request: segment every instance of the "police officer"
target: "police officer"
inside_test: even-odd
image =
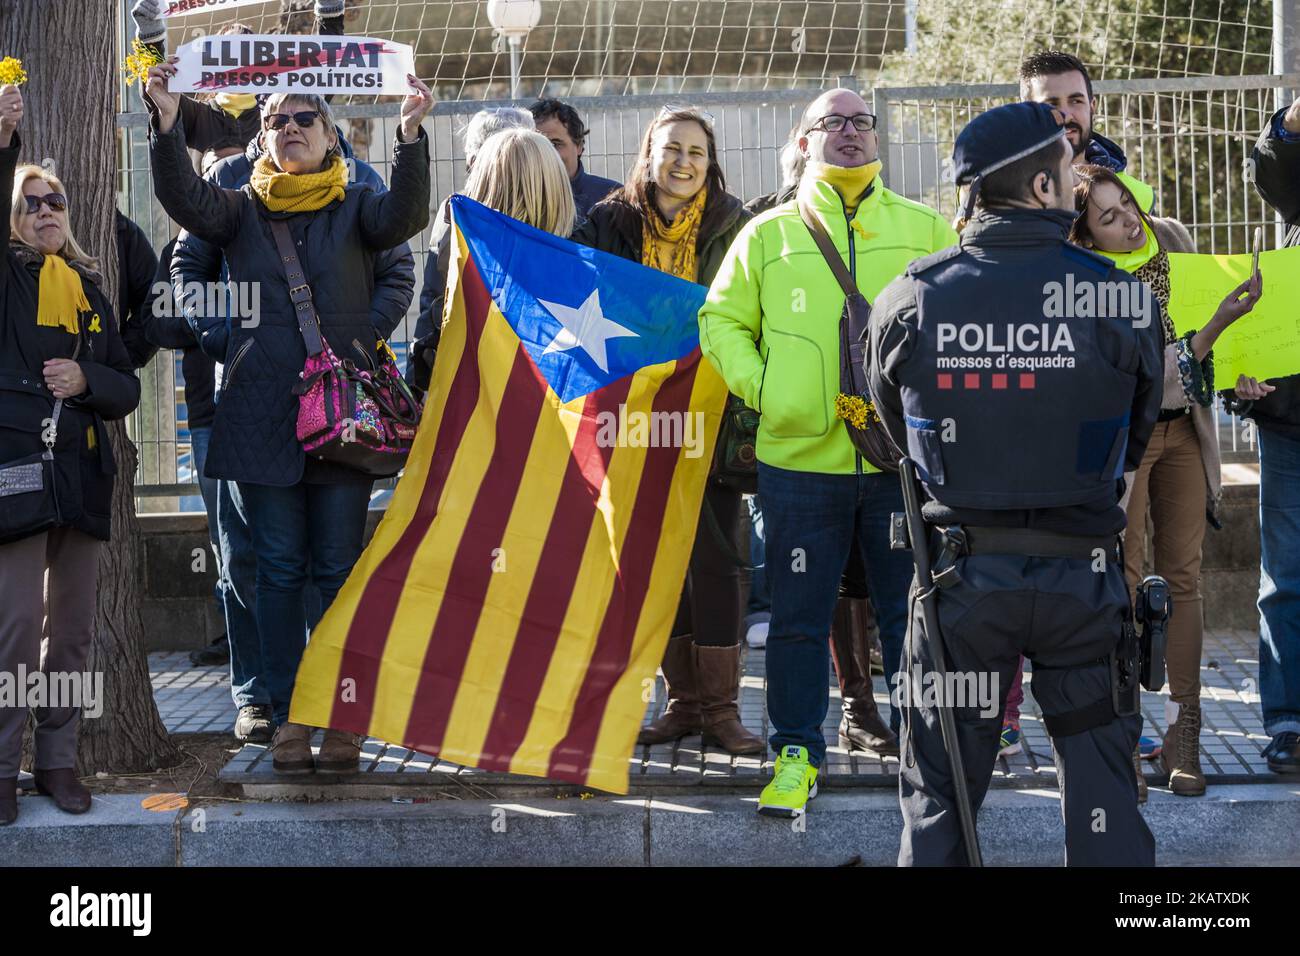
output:
[[[926,494],[921,511],[930,539],[939,634],[927,634],[915,588],[906,652],[908,708],[904,718],[900,795],[904,820],[899,865],[965,864],[954,788],[935,703],[952,704],[972,809],[984,800],[996,754],[1005,695],[1022,652],[1033,662],[1033,690],[1054,743],[1066,831],[1066,862],[1073,865],[1154,865],[1154,838],[1138,812],[1132,756],[1141,719],[1116,713],[1136,708],[1136,683],[1129,678],[1127,706],[1112,693],[1112,661],[1131,611],[1117,539],[1125,524],[1122,474],[1137,468],[1159,412],[1162,372],[1158,304],[1110,261],[1066,242],[1073,214],[1071,152],[1058,113],[1043,103],[1016,103],[988,111],[970,122],[956,140],[953,160],[958,183],[970,186],[961,244],[920,259],[880,294],[874,306],[867,374],[878,412],[895,443],[915,462]],[[938,698],[928,648],[942,646],[953,692]],[[955,700],[975,686],[991,687],[990,700]]]

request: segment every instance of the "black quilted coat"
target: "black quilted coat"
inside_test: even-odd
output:
[[[358,471],[306,457],[296,437],[298,398],[292,391],[307,357],[269,222],[272,217],[287,221],[312,292],[324,336],[340,359],[363,361],[353,342],[374,353],[377,338],[371,319],[375,256],[420,232],[428,223],[430,186],[427,135],[422,131],[416,142],[395,144],[389,192],[381,195],[367,187],[349,183],[344,198],[311,213],[272,213],[246,187],[231,191],[200,180],[190,164],[180,123],[170,133],[151,135],[151,160],[156,194],[168,215],[194,235],[223,249],[231,281],[260,283],[260,311],[255,324],[236,321],[231,327],[206,470],[208,477],[276,486],[291,486],[302,480],[315,483],[372,480]]]

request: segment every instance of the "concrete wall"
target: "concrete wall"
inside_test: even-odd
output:
[[[146,650],[151,651],[196,649],[204,646],[223,632],[224,626],[213,596],[216,579],[216,562],[210,549],[206,516],[202,513],[140,514],[142,534],[137,566],[143,601],[141,611],[144,621]],[[370,511],[365,539],[368,543],[382,515],[380,511]]]
[[[147,648],[151,650],[185,650],[203,647],[224,629],[212,598],[216,564],[209,550],[205,515],[188,513],[141,515],[142,539],[139,567]],[[1255,629],[1259,623],[1255,603],[1259,581],[1258,466],[1226,465],[1220,529],[1207,528],[1204,547],[1202,587],[1205,598],[1206,627],[1210,629]],[[383,513],[372,510],[367,529],[367,542]]]
[[[1242,629],[1254,632],[1258,630],[1259,616],[1256,604],[1260,580],[1260,543],[1258,465],[1224,465],[1224,495],[1220,509],[1221,530],[1207,529],[1203,551],[1202,576],[1205,622],[1208,629]]]

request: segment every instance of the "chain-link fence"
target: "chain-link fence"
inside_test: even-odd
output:
[[[518,66],[521,95],[573,96],[823,87],[836,76],[880,74],[891,84],[1006,81],[1026,52],[1054,47],[1079,55],[1099,79],[1269,73],[1273,25],[1273,0],[785,0],[540,0],[540,19],[523,44]],[[509,46],[490,21],[485,0],[347,0],[345,28],[348,33],[386,38],[413,46],[418,72],[442,99],[509,97],[512,71]],[[270,0],[226,11],[198,13],[171,21],[167,40],[173,46],[240,21],[260,33],[312,31],[312,0]]]

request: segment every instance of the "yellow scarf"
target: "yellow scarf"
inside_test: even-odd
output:
[[[334,201],[343,199],[348,178],[347,166],[341,156],[335,156],[327,168],[319,173],[292,174],[279,171],[272,162],[268,154],[264,153],[256,160],[250,179],[250,185],[266,207],[273,212],[305,212],[319,210]]]
[[[1157,238],[1149,225],[1143,220],[1142,225],[1146,238],[1145,244],[1138,249],[1130,252],[1113,252],[1097,249],[1098,253],[1111,259],[1118,268],[1126,272],[1133,273],[1152,259],[1161,251]]]
[[[216,94],[215,100],[219,108],[233,118],[237,119],[246,111],[256,106],[256,95],[249,93],[223,93]]]
[[[92,311],[86,296],[81,276],[69,266],[61,255],[46,255],[39,274],[38,293],[37,325],[41,327],[62,328],[69,333],[76,334],[80,332],[79,313]]]
[[[643,230],[642,264],[693,282],[697,280],[696,248],[698,241],[700,224],[707,197],[707,185],[678,214],[673,224],[665,224],[656,210],[651,212],[647,226]]]
[[[877,160],[859,167],[843,167],[831,164],[819,163],[815,168],[815,174],[817,178],[832,185],[844,201],[849,214],[853,215],[873,182],[882,169],[882,162]]]

